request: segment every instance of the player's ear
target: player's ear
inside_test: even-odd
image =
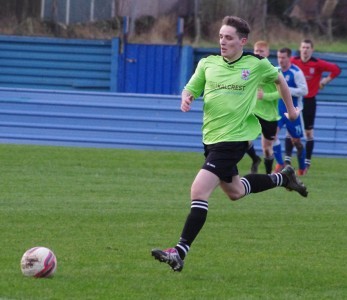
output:
[[[242,46],[245,46],[247,43],[248,39],[244,37],[242,39],[241,37],[241,42]]]

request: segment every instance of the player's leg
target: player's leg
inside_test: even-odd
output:
[[[299,168],[298,173],[299,175],[303,175],[306,174],[305,157],[305,148],[301,141],[301,139],[303,136],[303,129],[302,125],[301,118],[298,118],[297,120],[291,121],[288,120],[286,124],[287,130],[290,135],[292,138],[292,142],[295,147],[296,147],[297,151],[297,155]]]
[[[282,155],[281,141],[280,141],[278,137],[274,142],[273,144],[273,148],[274,156],[276,160],[277,163],[276,164],[274,171],[276,173],[280,172],[284,167],[284,163]]]
[[[207,170],[201,169],[197,175],[191,187],[191,207],[190,212],[188,215],[179,240],[175,247],[162,250],[158,249],[153,249],[151,253],[154,258],[169,265],[173,270],[179,272],[183,269],[184,263],[184,259],[188,252],[191,245],[204,225],[207,217],[208,207],[208,200],[212,192],[219,185],[220,179],[214,174]]]
[[[311,166],[312,152],[313,154],[314,144],[314,134],[313,129],[309,130],[305,130],[306,138],[306,156],[305,163],[307,168],[309,168]]]
[[[183,261],[189,250],[193,242],[202,228],[207,217],[208,207],[208,200],[211,194],[220,183],[220,181],[231,182],[234,175],[239,174],[236,165],[243,157],[248,147],[248,142],[233,142],[228,143],[218,143],[214,145],[205,145],[205,162],[195,179],[191,188],[191,209],[188,215],[179,240],[177,244],[174,248],[169,248],[165,250],[153,249],[152,254],[158,261],[167,263],[175,271],[181,271],[184,265]]]
[[[262,145],[264,156],[264,162],[265,170],[266,174],[271,174],[272,172],[274,159],[273,144],[273,140],[270,140],[266,138],[266,137],[262,135]]]
[[[247,150],[247,154],[249,155],[252,160],[252,162],[250,172],[254,174],[258,173],[258,169],[260,162],[261,164],[261,159],[256,153],[253,142],[251,141],[249,141],[249,146]]]
[[[278,126],[278,122],[276,121],[269,121],[259,118],[258,118],[260,122],[262,129],[262,147],[264,160],[265,170],[266,174],[271,174],[272,172],[274,157],[273,143],[276,138],[277,134]]]
[[[176,246],[165,250],[153,249],[152,254],[158,261],[167,263],[175,271],[180,271],[183,269],[184,259],[188,252],[191,245],[204,225],[207,216],[208,206],[208,200],[211,194],[219,184],[230,199],[237,200],[250,193],[255,193],[270,189],[280,185],[290,190],[295,190],[303,196],[307,197],[307,192],[306,188],[296,177],[293,169],[289,166],[280,173],[271,175],[255,174],[250,174],[240,179],[238,175],[237,163],[241,160],[247,148],[247,143],[241,142],[239,143],[222,143],[216,147],[213,146],[205,152],[207,156],[204,164],[193,182],[191,190],[191,209],[186,221],[180,238]]]
[[[279,135],[280,130],[284,125],[284,118],[286,117],[282,117],[278,122],[278,124],[276,138],[273,142],[273,149],[274,157],[277,163],[276,164],[274,171],[275,173],[279,173],[284,167],[284,163],[282,155],[281,140],[280,142]]]
[[[314,146],[314,124],[316,112],[316,99],[317,98],[314,97],[310,98],[304,98],[304,107],[302,112],[304,123],[306,138],[306,161],[305,159],[306,167],[309,168],[310,167]]]
[[[294,146],[292,140],[292,139],[289,133],[287,132],[285,139],[285,164],[291,164],[291,159]]]
[[[305,175],[306,173],[306,166],[305,161],[306,153],[305,148],[300,138],[293,138],[293,143],[297,150],[297,158],[299,167],[298,174],[300,176]]]

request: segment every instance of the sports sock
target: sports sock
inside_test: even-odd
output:
[[[258,157],[258,156],[255,151],[253,143],[249,145],[249,147],[246,152],[247,152],[247,153],[251,158],[253,161],[253,162],[257,161]]]
[[[284,164],[282,156],[281,144],[279,139],[276,139],[273,145],[273,148],[274,156],[278,164],[282,165]]]
[[[291,165],[291,157],[286,155],[285,154],[284,161],[285,165]]]
[[[191,201],[191,210],[187,218],[179,241],[175,247],[179,254],[183,260],[187,254],[189,250],[191,245],[195,239],[202,228],[205,222],[207,217],[208,207],[208,201],[196,199]]]
[[[269,157],[265,157],[264,159],[264,163],[266,172],[266,174],[271,174],[272,172],[274,157],[273,155]]]
[[[286,176],[284,176],[280,173],[275,173],[273,174],[268,175],[262,174],[249,174],[241,178],[241,181],[245,188],[245,195],[247,195],[251,193],[256,193],[264,191],[279,186],[285,186],[288,182],[288,180]]]
[[[291,137],[288,137],[288,135],[285,139],[285,155],[289,157],[291,157],[292,156],[293,148],[294,147],[292,141]]]
[[[298,161],[299,169],[304,170],[306,167],[305,161],[306,153],[305,149],[302,143],[300,143],[296,145],[297,153],[297,157]]]
[[[311,160],[312,155],[314,146],[314,140],[312,139],[308,140],[306,142],[306,159]]]

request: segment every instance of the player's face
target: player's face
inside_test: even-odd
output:
[[[268,57],[270,53],[269,54],[269,50],[268,47],[262,46],[255,46],[254,49],[254,54],[256,54],[263,57]]]
[[[300,46],[300,56],[301,58],[304,62],[309,60],[312,56],[313,52],[313,49],[310,43],[306,43],[302,42]]]
[[[285,53],[277,52],[277,57],[278,63],[283,71],[285,71],[289,69],[291,63],[290,62],[290,57]]]
[[[247,39],[245,38],[239,38],[238,33],[237,35],[236,30],[233,26],[223,25],[220,30],[219,35],[219,39],[221,50],[221,56],[222,56],[231,61],[238,59],[242,52],[243,48],[243,46],[247,43]]]

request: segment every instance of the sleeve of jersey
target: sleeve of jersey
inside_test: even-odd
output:
[[[319,60],[319,63],[321,67],[324,72],[330,72],[330,77],[333,79],[339,75],[340,75],[341,71],[341,70],[338,65],[322,60]]]
[[[307,95],[308,91],[308,88],[306,80],[304,75],[302,71],[300,70],[296,72],[295,71],[294,78],[296,85],[296,87],[289,87],[290,91],[292,96],[297,97],[301,97]]]
[[[262,83],[266,85],[267,88],[264,91],[264,93],[263,100],[268,101],[272,101],[280,99],[280,95],[274,82],[278,79],[279,69],[273,66],[268,60],[269,59],[262,59],[260,64],[260,68],[262,76]]]
[[[278,75],[280,71],[279,69],[275,67],[270,63],[268,59],[262,59],[260,62],[260,72],[262,75],[262,82],[267,84],[268,83],[273,83],[278,79]]]
[[[262,100],[269,101],[275,101],[279,99],[280,97],[281,99],[281,97],[276,87],[275,90],[272,92],[265,92],[263,96]],[[276,85],[274,84],[273,84],[274,86]]]
[[[203,60],[200,60],[194,73],[187,84],[185,85],[184,90],[188,90],[194,97],[194,98],[198,98],[202,93],[204,89],[206,80],[205,75],[205,59],[201,59]]]

